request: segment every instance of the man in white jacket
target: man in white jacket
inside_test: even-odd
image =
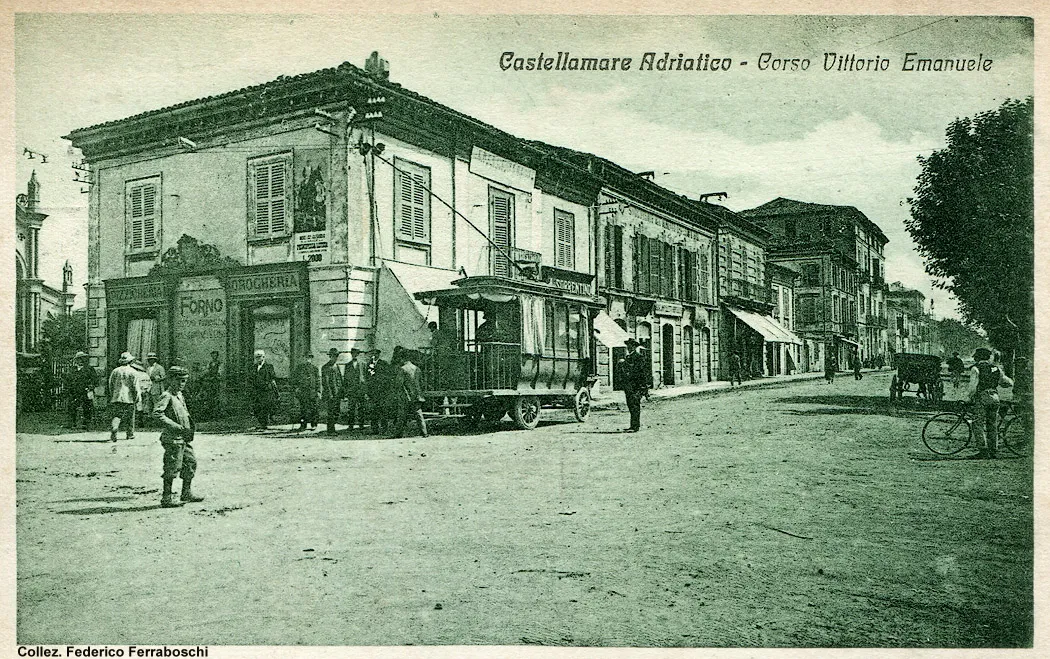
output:
[[[127,440],[134,439],[136,415],[136,408],[140,400],[137,371],[131,365],[135,358],[128,352],[123,352],[119,359],[119,366],[112,371],[109,381],[111,416],[112,414],[110,440],[116,443],[118,430],[123,422]]]

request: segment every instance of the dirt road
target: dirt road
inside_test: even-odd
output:
[[[1014,646],[1030,644],[1032,629],[1032,461],[933,460],[918,438],[925,409],[912,398],[893,408],[886,399],[888,374],[826,385],[821,381],[663,401],[645,407],[642,433],[625,434],[626,412],[597,411],[585,425],[558,413],[536,431],[516,431],[510,425],[474,433],[447,426],[428,439],[328,438],[318,433],[200,434],[195,443],[200,462],[196,488],[207,501],[172,510],[158,508],[161,454],[156,432],[141,432],[133,442],[107,443],[103,433],[17,436],[18,634],[19,643],[120,643],[364,645],[529,644],[601,646]]]

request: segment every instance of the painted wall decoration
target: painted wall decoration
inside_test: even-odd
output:
[[[181,281],[176,301],[175,320],[173,324],[176,356],[190,371],[192,375],[202,373],[210,359],[210,353],[215,350],[222,355],[226,354],[227,324],[226,295],[218,279],[212,276],[185,278]]]
[[[295,155],[296,176],[294,181],[295,191],[294,231],[298,233],[324,231],[327,227],[328,180],[328,150],[296,150]]]

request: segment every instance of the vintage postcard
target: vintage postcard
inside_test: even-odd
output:
[[[710,15],[390,13],[53,13],[25,10],[13,14],[14,212],[9,395],[14,604],[5,656],[112,657],[370,656],[445,651],[460,656],[683,648],[920,648],[1038,650],[1036,525],[1035,98],[1038,16],[987,4],[979,14],[849,15],[826,13]]]

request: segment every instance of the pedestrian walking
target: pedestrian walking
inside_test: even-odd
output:
[[[954,352],[952,357],[947,360],[947,365],[953,387],[953,389],[958,389],[962,381],[962,377],[965,370],[965,366],[963,361],[960,357],[958,352]]]
[[[195,430],[183,393],[183,388],[189,376],[188,372],[185,368],[176,365],[169,368],[166,391],[156,400],[152,415],[162,428],[160,440],[163,450],[162,473],[163,487],[161,501],[161,507],[167,508],[178,507],[186,503],[203,501],[205,497],[196,495],[192,492],[192,483],[197,465],[192,444],[194,438]],[[175,501],[173,494],[173,482],[176,477],[181,478],[181,497]]]
[[[729,363],[731,387],[737,384],[742,384],[742,378],[743,364],[742,357],[739,350],[734,350],[730,356]]]
[[[135,371],[137,388],[139,393],[139,401],[136,406],[136,421],[137,427],[147,427],[152,416],[152,404],[150,393],[152,382],[147,372],[147,367],[137,358],[130,364]]]
[[[73,365],[66,377],[65,388],[67,399],[68,427],[72,429],[76,429],[78,412],[80,413],[84,430],[91,430],[93,419],[95,389],[98,384],[98,375],[95,369],[88,364],[88,356],[86,352],[78,351],[73,358]]]
[[[153,405],[165,391],[166,372],[164,368],[158,361],[158,355],[154,352],[148,352],[146,359],[146,370],[151,382],[149,393],[149,397],[146,403],[146,409],[152,410]]]
[[[222,394],[223,370],[219,351],[211,351],[209,361],[201,378],[202,398],[204,402],[204,417],[208,419],[217,418],[222,407]]]
[[[838,368],[837,357],[828,350],[825,360],[824,376],[827,383],[832,385],[834,382],[835,374]]]
[[[109,401],[111,421],[110,434],[110,440],[116,443],[118,431],[123,423],[127,440],[134,440],[135,428],[135,412],[140,399],[136,371],[131,365],[135,358],[128,352],[123,352],[119,359],[119,366],[111,372],[108,383],[110,395]]]
[[[314,355],[309,352],[298,365],[293,373],[293,386],[299,407],[300,424],[299,431],[305,431],[308,423],[311,430],[316,429],[318,417],[318,401],[320,393],[320,375],[318,367],[313,363]]]
[[[855,380],[860,380],[864,377],[861,372],[862,362],[858,352],[856,350],[851,353],[851,364]]]
[[[401,354],[403,362],[397,371],[396,389],[399,410],[397,423],[394,436],[398,438],[403,436],[405,426],[411,416],[415,419],[420,433],[424,438],[429,436],[422,407],[425,400],[423,394],[421,372],[418,366],[413,362],[418,361],[418,352],[413,350],[404,350]]]
[[[371,351],[371,356],[366,368],[366,389],[368,401],[368,409],[373,430],[378,433],[387,431],[397,413],[397,402],[395,394],[395,367],[381,357],[381,350],[377,348]],[[395,349],[395,357],[400,350]]]
[[[357,424],[363,430],[366,424],[366,417],[368,409],[366,382],[367,365],[360,349],[353,347],[351,351],[351,359],[343,368],[342,397],[347,399],[348,405],[347,418],[348,431],[352,431]],[[373,425],[373,431],[377,430]]]
[[[253,410],[257,423],[257,428],[264,430],[268,428],[273,413],[279,401],[278,389],[275,372],[273,366],[266,362],[265,350],[259,349],[254,352],[254,364],[250,371],[250,388],[253,398]]]
[[[321,391],[322,403],[326,411],[326,433],[330,435],[336,434],[336,425],[340,410],[340,406],[342,382],[342,376],[337,362],[340,351],[333,347],[328,351],[329,361],[321,367]]]
[[[1013,382],[999,365],[992,363],[992,351],[986,348],[977,348],[973,354],[974,363],[970,370],[970,376],[968,389],[969,399],[973,405],[976,421],[972,424],[978,452],[973,458],[978,459],[995,459],[998,448],[998,427],[1000,400],[998,387],[1011,387]]]
[[[626,401],[630,414],[630,425],[626,432],[636,432],[640,430],[641,399],[648,396],[649,389],[652,384],[652,375],[649,362],[638,341],[632,337],[625,341],[627,353],[621,362],[621,371],[623,375],[623,385]]]

